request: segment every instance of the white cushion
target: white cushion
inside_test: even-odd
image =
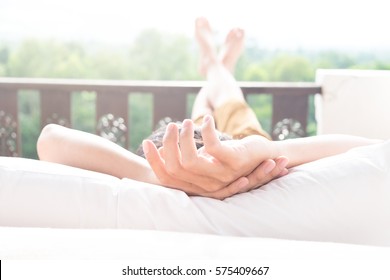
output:
[[[383,260],[387,265],[390,258],[390,247],[368,246],[337,243],[287,240],[267,238],[220,236],[204,234],[158,231],[121,229],[76,229],[5,227],[0,227],[0,259],[40,259],[83,260],[87,259],[98,260],[110,260],[114,259],[121,260],[191,260],[192,265],[194,260],[208,261],[233,260],[237,266],[237,260],[243,260],[245,265],[249,266],[248,260],[254,260],[256,266],[259,259],[275,260],[316,260],[320,262],[330,260],[339,262],[343,260],[364,260],[366,266],[369,259],[374,261],[374,269],[378,267],[378,260]]]
[[[388,126],[390,122],[390,71],[378,70],[327,70],[319,69],[316,74],[316,82],[320,84],[322,88],[322,96],[318,95],[316,98],[316,114],[318,126],[318,134],[328,134],[341,133],[367,137],[371,138],[386,139],[390,139],[390,130]]]
[[[0,158],[0,226],[58,227],[69,228],[125,228],[175,231],[224,235],[267,237],[302,240],[325,241],[390,246],[390,141],[381,144],[362,147],[340,155],[324,159],[295,168],[286,176],[274,181],[259,189],[220,201],[201,197],[189,197],[183,192],[127,179],[120,180],[110,176],[50,163],[18,158]]]

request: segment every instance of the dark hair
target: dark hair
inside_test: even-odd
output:
[[[163,142],[163,138],[165,134],[166,129],[169,123],[172,122],[170,119],[165,119],[159,122],[159,127],[148,137],[146,139],[150,140],[155,144],[157,148],[161,147]],[[200,127],[196,125],[194,127],[194,137],[197,150],[198,149],[204,146]],[[226,134],[220,133],[222,132],[217,131],[219,139],[222,141],[229,140],[233,140],[231,139],[233,138]],[[143,150],[142,143],[138,148],[135,153],[140,156],[144,158],[145,158],[145,155]],[[180,132],[182,123],[180,122],[175,122],[178,126]]]

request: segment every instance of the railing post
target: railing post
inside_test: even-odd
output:
[[[290,94],[273,94],[272,132],[271,133],[273,138],[276,140],[283,140],[289,138],[303,137],[307,135],[308,102],[308,95],[299,93],[293,94],[290,91]]]
[[[128,148],[129,144],[128,129],[128,116],[129,112],[128,99],[128,92],[126,91],[119,92],[116,90],[115,94],[111,94],[107,91],[103,92],[103,91],[97,92],[96,105],[96,110],[97,126],[96,128],[97,134],[114,142],[120,145],[125,148]]]
[[[71,93],[67,91],[59,89],[51,90],[46,89],[40,91],[41,115],[41,128],[50,123],[53,123],[68,127],[71,127],[71,104],[70,97]]]
[[[153,123],[154,127],[162,118],[169,117],[175,121],[181,121],[185,119],[187,114],[187,94],[182,92],[160,92],[154,94],[153,107]]]
[[[0,156],[21,156],[20,137],[20,129],[18,117],[18,95],[16,89],[0,88]]]

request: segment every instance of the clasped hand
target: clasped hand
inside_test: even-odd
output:
[[[201,149],[196,148],[194,137],[194,123],[190,120],[184,120],[180,133],[177,124],[169,123],[163,141],[163,146],[158,149],[151,140],[144,140],[143,147],[146,158],[161,184],[165,186],[182,190],[191,195],[197,195],[221,199],[262,186],[273,179],[288,173],[286,168],[288,161],[285,157],[272,158],[272,152],[271,141],[261,136],[251,136],[238,140],[219,141],[212,116],[205,116],[201,131],[204,145]]]

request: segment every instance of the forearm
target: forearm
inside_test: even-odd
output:
[[[317,136],[293,139],[282,141],[276,141],[272,142],[272,147],[273,157],[275,157],[283,155],[289,158],[289,162],[288,167],[291,167],[316,160],[322,158],[339,154],[347,151],[355,147],[363,146],[381,142],[382,141],[355,136],[345,135],[320,135],[322,136]]]
[[[111,142],[101,137],[91,134],[61,127],[55,125],[51,125],[44,128],[38,141],[37,148],[40,159],[103,173],[111,175],[120,178],[124,177],[146,182],[154,183],[158,182],[146,160]]]

